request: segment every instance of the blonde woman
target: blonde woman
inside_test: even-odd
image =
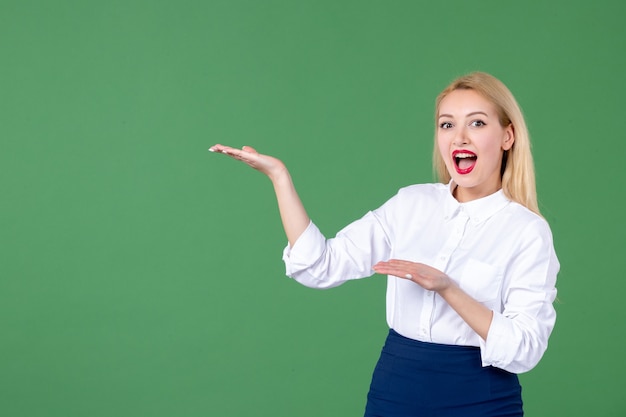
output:
[[[365,416],[523,416],[521,392],[517,374],[530,370],[538,363],[546,349],[557,316],[552,304],[556,296],[555,284],[559,263],[554,250],[550,228],[538,211],[529,135],[520,109],[507,87],[490,74],[476,72],[455,80],[436,98],[434,164],[441,183],[406,186],[380,207],[344,228],[333,239],[326,239],[311,221],[298,196],[286,167],[281,161],[245,146],[241,150],[217,144],[209,149],[241,161],[267,175],[273,183],[284,228],[289,242],[283,254],[288,276],[309,287],[328,288],[378,273],[388,275],[386,316],[390,330],[374,371],[367,399]]]

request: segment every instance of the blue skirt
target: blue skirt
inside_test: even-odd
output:
[[[523,416],[521,389],[517,375],[494,367],[482,367],[479,348],[421,342],[401,336],[391,328],[373,375],[366,408],[365,417],[511,417]]]

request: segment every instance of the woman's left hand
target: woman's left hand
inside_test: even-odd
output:
[[[392,259],[392,260],[378,262],[372,268],[376,273],[395,276],[413,281],[427,290],[438,292],[445,290],[451,285],[453,281],[445,273],[425,264],[408,261]]]

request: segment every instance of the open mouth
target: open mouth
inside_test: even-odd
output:
[[[464,150],[455,150],[452,155],[454,162],[456,171],[460,174],[466,174],[470,173],[473,169],[476,163],[477,159],[477,155],[472,152]]]

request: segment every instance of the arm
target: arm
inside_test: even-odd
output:
[[[224,154],[242,162],[268,176],[273,185],[277,200],[282,223],[290,245],[293,246],[297,240],[310,223],[310,219],[297,193],[289,173],[285,165],[279,160],[270,156],[260,154],[252,147],[244,146],[241,150],[234,148],[217,144],[208,149],[211,151]]]
[[[505,282],[502,297],[503,308],[491,311],[462,290],[444,273],[426,265],[400,260],[392,260],[376,264],[373,268],[376,272],[395,276],[413,281],[428,290],[437,291],[446,301],[481,338],[480,344],[483,366],[494,366],[515,373],[525,372],[533,368],[540,360],[548,345],[548,340],[555,323],[556,313],[552,304],[556,295],[555,284],[559,266],[548,225],[542,221],[537,221],[524,227],[524,232],[515,236],[520,244],[515,257],[510,260],[508,268],[509,279]]]
[[[503,297],[503,308],[501,312],[495,311],[487,342],[481,344],[483,364],[496,366],[517,373],[525,372],[533,368],[540,360],[547,347],[549,338],[556,321],[556,312],[553,304],[557,291],[555,287],[557,274],[560,266],[553,247],[551,233],[546,223],[541,220],[524,228],[527,233],[517,236],[520,242],[520,250],[515,258],[511,260],[509,274],[512,278],[509,282],[505,282]]]
[[[486,341],[493,317],[493,311],[474,299],[466,293],[451,279],[444,273],[432,267],[423,264],[400,260],[390,260],[386,262],[380,262],[374,265],[373,270],[378,273],[392,275],[411,280],[428,290],[437,292],[482,339]]]
[[[211,152],[222,153],[242,162],[268,176],[274,187],[283,224],[289,243],[283,255],[287,268],[287,275],[304,285],[319,289],[335,287],[347,281],[372,275],[371,264],[381,259],[388,259],[390,247],[387,233],[376,215],[370,212],[361,219],[354,222],[340,231],[334,239],[326,239],[310,220],[296,191],[288,171],[281,161],[270,156],[260,154],[251,147],[244,146],[241,150],[217,144],[210,148]]]
[[[439,290],[438,293],[485,342],[493,319],[493,311],[488,308],[474,299],[466,293],[454,282],[448,278],[450,284],[444,289]]]

